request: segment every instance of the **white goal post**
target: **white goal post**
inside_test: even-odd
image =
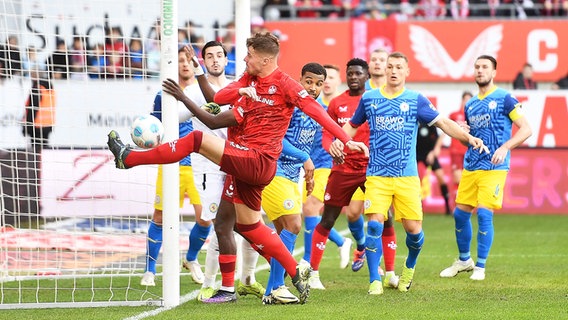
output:
[[[132,306],[149,305],[171,307],[180,304],[180,257],[187,252],[189,231],[193,222],[193,210],[187,201],[182,209],[178,208],[178,165],[164,166],[164,237],[157,276],[161,278],[156,287],[142,287],[139,280],[145,268],[146,234],[153,210],[157,166],[144,166],[126,170],[115,169],[112,155],[106,147],[107,133],[112,129],[119,131],[124,142],[130,143],[129,125],[136,116],[151,112],[154,98],[166,77],[177,79],[177,62],[178,36],[191,33],[208,41],[224,36],[226,24],[235,20],[237,32],[236,67],[238,74],[244,70],[242,46],[250,33],[250,0],[217,0],[214,11],[206,1],[154,0],[4,0],[0,8],[0,309],[27,308]],[[50,100],[37,102],[41,107],[54,103],[54,124],[46,146],[30,137],[38,135],[42,127],[26,122],[26,114],[37,114],[36,102],[27,102],[32,92],[42,92],[42,97],[51,96]],[[177,116],[168,107],[176,103],[171,96],[163,95],[166,140],[176,139],[178,133]],[[49,127],[49,120],[41,124]],[[155,28],[159,17],[160,28]]]

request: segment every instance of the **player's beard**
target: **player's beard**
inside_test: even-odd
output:
[[[480,87],[485,87],[489,85],[491,83],[492,79],[491,79],[487,81],[480,81],[476,80],[477,85]]]
[[[214,71],[207,69],[208,73],[212,76],[217,77],[221,76],[224,72],[224,70],[220,71]]]

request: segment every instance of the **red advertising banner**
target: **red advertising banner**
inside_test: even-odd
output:
[[[278,62],[281,69],[293,77],[300,78],[301,69],[304,64],[311,62],[317,62],[321,64],[333,64],[339,66],[343,72],[339,72],[344,78],[346,62],[351,58],[351,29],[349,21],[303,21],[299,22],[293,21],[274,21],[270,22],[266,22],[266,27],[275,33],[279,34],[281,49],[280,58]]]
[[[497,213],[510,214],[568,214],[568,149],[527,149],[523,148],[512,150],[511,166],[504,190],[504,199],[503,208]],[[444,213],[444,201],[440,194],[439,186],[433,173],[429,179],[432,183],[431,195],[423,201],[424,213]],[[451,185],[450,160],[446,149],[440,158],[440,162],[445,172],[446,181]]]
[[[522,68],[523,64],[527,62],[532,63],[535,81],[556,81],[566,75],[568,70],[568,20],[495,21],[487,21],[415,21],[398,23],[395,44],[395,50],[404,52],[408,56],[411,69],[410,81],[424,82],[429,81],[443,82],[454,81],[471,81],[473,77],[473,62],[480,54],[488,54],[497,58],[498,64],[496,81],[511,82]]]
[[[281,35],[282,53],[280,63],[283,70],[294,76],[306,62],[333,63],[343,67],[349,58],[356,57],[367,59],[370,51],[379,47],[400,51],[408,55],[411,71],[408,82],[467,82],[472,81],[474,59],[483,54],[490,54],[498,59],[497,82],[511,82],[527,61],[533,65],[534,77],[536,81],[556,81],[568,74],[568,20],[543,20],[517,21],[505,20],[469,21],[413,21],[399,22],[392,18],[380,21],[372,20],[330,21],[289,21],[267,22],[266,26],[271,30],[277,30]]]

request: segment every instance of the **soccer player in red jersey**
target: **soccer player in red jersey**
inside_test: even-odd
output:
[[[317,282],[319,278],[319,267],[330,231],[333,227],[344,206],[348,206],[355,191],[359,188],[363,191],[366,178],[366,171],[368,159],[364,154],[348,150],[343,164],[333,164],[328,180],[325,193],[322,219],[319,224],[315,227],[312,238],[312,253],[310,263],[313,270],[310,282]],[[340,125],[346,124],[354,113],[365,90],[365,83],[369,77],[369,68],[366,61],[358,58],[348,60],[346,74],[348,89],[331,101],[328,107],[328,113],[333,120]],[[369,136],[369,126],[365,124],[353,139],[357,141],[362,141],[368,144]],[[324,149],[328,150],[334,138],[329,131],[324,129],[322,143]],[[364,243],[358,244],[356,249],[364,253]],[[353,217],[354,220],[359,220],[359,217]],[[361,210],[354,213],[362,214]],[[360,230],[363,235],[364,231]]]
[[[129,168],[137,165],[163,163],[173,163],[193,152],[198,152],[221,167],[227,174],[221,205],[225,202],[233,204],[236,212],[236,230],[254,246],[264,257],[277,259],[292,278],[293,283],[300,293],[300,303],[305,302],[309,295],[308,281],[310,269],[299,265],[274,231],[261,222],[261,194],[263,189],[274,177],[276,169],[276,162],[282,150],[282,140],[287,130],[291,116],[296,106],[319,123],[351,150],[359,151],[367,157],[368,149],[364,143],[353,141],[325,112],[300,84],[279,69],[277,62],[279,51],[279,40],[270,33],[258,33],[247,40],[246,70],[240,79],[217,92],[214,99],[216,103],[233,105],[232,109],[213,116],[194,104],[181,90],[175,81],[169,79],[164,82],[164,91],[184,103],[197,118],[210,128],[228,127],[228,141],[195,130],[185,137],[159,146],[151,150],[139,152],[123,145],[115,131],[110,131],[108,144],[115,157],[116,167],[121,168]],[[234,271],[236,256],[219,254],[220,268],[224,276]],[[334,152],[332,156],[342,158],[342,152]]]
[[[463,145],[460,141],[456,139],[452,139],[450,144],[449,149],[451,160],[452,177],[453,187],[453,195],[452,199],[455,199],[455,195],[460,181],[463,168],[464,158],[465,153],[467,150],[467,146]],[[465,124],[466,120],[464,110],[465,105],[468,100],[473,96],[471,92],[465,90],[462,94],[462,99],[460,109],[450,114],[449,118],[459,124]]]

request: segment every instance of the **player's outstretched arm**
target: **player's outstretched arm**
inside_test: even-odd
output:
[[[434,125],[441,129],[445,133],[452,137],[457,139],[472,146],[474,150],[479,150],[480,153],[483,152],[489,153],[489,149],[484,145],[483,141],[479,138],[474,137],[467,132],[462,129],[456,122],[446,117],[441,117]]]
[[[188,109],[194,115],[207,126],[211,129],[216,129],[225,127],[234,126],[238,124],[232,111],[228,110],[217,115],[213,115],[199,107],[190,99],[186,96],[177,82],[171,79],[168,79],[163,82],[163,91],[175,97],[177,100],[182,102]]]

